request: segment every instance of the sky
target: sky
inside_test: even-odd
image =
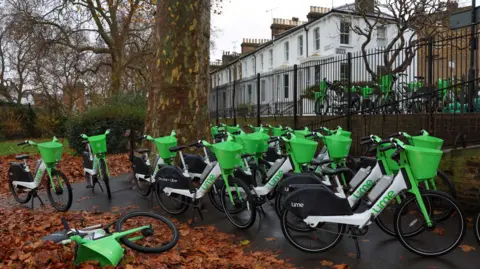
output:
[[[223,51],[233,51],[240,52],[241,48],[240,45],[243,38],[254,38],[271,39],[271,34],[270,26],[272,22],[272,18],[281,18],[290,19],[293,17],[297,17],[305,22],[311,6],[318,6],[331,8],[332,6],[336,7],[344,4],[354,2],[354,0],[223,0],[222,13],[221,15],[212,14],[212,27],[216,30],[213,36],[215,47],[211,52],[211,62],[221,58]],[[272,11],[266,11],[273,9]]]

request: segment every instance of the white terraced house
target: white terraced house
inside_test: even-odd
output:
[[[235,107],[251,104],[257,104],[257,75],[260,75],[260,103],[265,109],[276,110],[275,105],[284,103],[293,102],[293,72],[284,72],[296,64],[298,68],[297,79],[299,93],[306,88],[319,84],[322,79],[326,78],[332,81],[345,79],[348,71],[347,61],[329,65],[321,65],[340,56],[345,57],[348,52],[356,53],[360,52],[364,37],[356,34],[351,30],[351,25],[362,27],[365,23],[364,19],[355,9],[359,2],[332,9],[312,6],[307,16],[308,21],[301,21],[297,18],[287,19],[274,18],[271,26],[272,34],[272,39],[260,39],[244,38],[242,44],[242,54],[224,53],[222,63],[217,62],[211,72],[211,81],[212,91],[209,102],[211,111],[215,110],[218,93],[219,111],[223,110],[227,111],[226,116],[231,116],[230,112],[233,100],[232,85],[235,80]],[[377,26],[367,49],[372,49],[384,47],[397,35],[396,26],[387,24]],[[368,80],[369,75],[365,72],[352,72],[352,81]],[[352,69],[365,69],[363,59],[359,58],[352,62]],[[416,73],[416,64],[412,64],[414,71],[409,74],[407,80],[412,80]],[[314,104],[303,104],[304,109]],[[408,31],[406,41],[413,33]],[[303,111],[303,114],[310,114],[312,111]],[[377,70],[383,66],[374,66]],[[400,62],[402,57],[398,57],[397,62]],[[372,13],[372,21],[376,17]],[[311,100],[303,100],[307,102],[315,102]],[[362,0],[369,1],[373,4],[373,0]]]

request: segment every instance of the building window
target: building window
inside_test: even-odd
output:
[[[303,55],[303,35],[300,35],[298,38],[298,55],[301,56]]]
[[[252,103],[252,85],[250,84],[246,87],[248,87],[248,102],[251,103]]]
[[[230,69],[228,70],[229,76],[229,82],[233,81],[232,80],[232,70]]]
[[[385,40],[386,38],[386,27],[384,26],[378,26],[377,29],[377,39],[381,40]]]
[[[269,51],[270,65],[271,66],[273,66],[273,49],[270,49]]]
[[[314,68],[314,73],[315,85],[319,85],[320,83],[320,65],[316,65]]]
[[[316,51],[320,50],[320,30],[319,28],[315,28],[314,31],[315,48]]]
[[[264,58],[262,53],[260,56],[261,70],[265,69],[264,68]]]
[[[349,68],[347,67],[349,67],[348,63],[341,63],[340,68],[340,79],[341,81],[345,81],[348,80],[349,72]]]
[[[266,98],[266,82],[267,81],[263,80],[261,82],[261,102],[265,102]]]
[[[348,22],[342,21],[340,24],[340,44],[350,44],[349,41],[350,23]]]
[[[244,76],[247,76],[247,70],[248,66],[247,68],[248,64],[245,60],[244,65]]]
[[[308,88],[311,84],[310,85],[311,75],[311,69],[312,68],[308,67],[306,69],[306,85]]]
[[[288,74],[284,74],[284,98],[289,98],[289,76]]]
[[[284,45],[284,57],[285,61],[289,61],[289,42],[285,42]]]

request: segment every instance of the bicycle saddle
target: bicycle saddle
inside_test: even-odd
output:
[[[312,164],[310,165],[321,166],[327,164],[329,164],[333,162],[333,160],[319,160],[313,159],[310,163]]]
[[[325,175],[337,175],[350,172],[351,170],[348,168],[343,167],[341,168],[334,169],[328,168],[324,168],[322,169],[322,173]]]
[[[173,147],[170,147],[169,150],[171,152],[177,152],[182,150],[188,148],[188,146],[177,146]]]
[[[17,160],[21,160],[28,159],[29,157],[29,155],[27,154],[23,154],[21,155],[15,156],[16,161]]]
[[[360,166],[364,168],[368,167],[369,166],[373,168],[376,164],[377,163],[377,159],[373,157],[360,156]]]
[[[139,153],[139,154],[150,153],[150,151],[151,150],[147,149],[141,148],[143,149],[139,149],[135,151]]]

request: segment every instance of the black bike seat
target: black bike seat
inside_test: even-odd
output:
[[[317,166],[321,166],[327,164],[329,164],[333,162],[333,160],[316,160],[314,159],[310,161],[311,165]]]
[[[188,148],[188,146],[177,146],[173,147],[170,147],[169,150],[171,152],[177,152],[182,150]]]
[[[370,157],[362,156],[360,158],[360,163],[361,167],[365,167],[364,168],[369,166],[373,168],[376,164],[377,163],[377,159],[373,157],[374,158]]]
[[[20,160],[28,159],[29,157],[29,155],[27,154],[21,154],[23,155],[19,155],[15,157],[15,159]]]
[[[348,168],[343,167],[341,168],[334,169],[326,168],[322,168],[322,173],[325,175],[338,175],[344,173],[346,173],[350,171]]]
[[[142,154],[146,153],[150,153],[150,150],[148,149],[143,148],[141,149],[135,150],[139,153]]]

